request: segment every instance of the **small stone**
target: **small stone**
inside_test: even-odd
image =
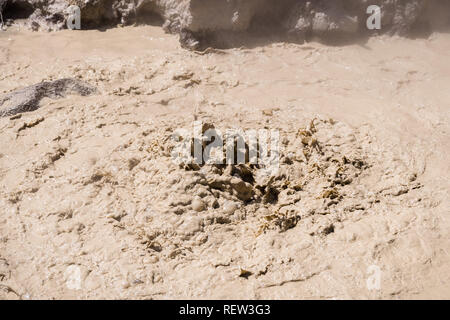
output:
[[[238,208],[238,206],[235,202],[231,201],[226,201],[223,206],[223,212],[226,214],[233,215]]]
[[[206,206],[204,202],[200,199],[196,198],[197,199],[194,199],[192,203],[192,207],[194,211],[199,212],[204,211],[206,208]]]
[[[130,171],[140,163],[140,160],[135,158],[132,158],[128,160],[128,168]]]
[[[121,282],[121,285],[123,289],[128,289],[130,287],[130,283],[127,281],[125,280]]]
[[[252,272],[244,269],[240,268],[239,277],[242,277],[247,279],[249,277],[253,274]]]

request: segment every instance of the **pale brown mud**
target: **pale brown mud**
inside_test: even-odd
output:
[[[73,77],[97,87],[99,93],[85,97],[73,95],[58,100],[42,99],[40,110],[0,119],[0,297],[7,299],[96,298],[158,299],[167,298],[300,299],[363,299],[450,298],[449,182],[450,124],[450,63],[448,59],[450,35],[434,34],[428,39],[374,38],[364,45],[329,47],[314,42],[303,45],[279,43],[248,49],[231,49],[200,54],[180,49],[177,38],[154,27],[128,27],[97,31],[63,31],[55,33],[36,33],[12,28],[0,33],[0,95],[38,82]],[[234,167],[222,170],[208,166],[189,171],[173,163],[169,154],[174,144],[168,138],[178,128],[191,128],[195,118],[220,128],[279,129],[282,144],[280,173],[272,184],[247,179],[258,176],[258,169]],[[366,287],[372,265],[381,269],[380,287],[372,291]]]

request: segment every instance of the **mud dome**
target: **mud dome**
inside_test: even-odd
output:
[[[66,27],[67,14],[66,10],[69,5],[78,5],[81,10],[82,28],[102,28],[120,24],[145,23],[163,25],[165,30],[180,34],[180,41],[184,47],[192,49],[203,49],[209,46],[218,47],[227,47],[238,46],[250,42],[245,36],[252,35],[264,39],[300,42],[316,37],[329,41],[340,41],[346,39],[357,39],[363,36],[382,33],[408,35],[427,35],[429,32],[448,28],[450,24],[450,3],[445,0],[378,0],[369,2],[365,0],[345,0],[330,1],[316,0],[308,1],[286,0],[282,1],[274,0],[149,0],[135,1],[128,0],[48,1],[8,0],[3,13],[6,19],[28,18],[28,26],[34,30],[58,30]],[[382,29],[374,32],[369,32],[366,27],[367,7],[374,4],[379,5],[382,13]]]
[[[112,218],[123,224],[139,237],[146,246],[159,256],[171,259],[179,255],[188,257],[191,247],[201,245],[208,240],[208,233],[218,225],[245,225],[252,226],[251,234],[258,237],[270,230],[282,233],[301,224],[302,228],[312,236],[322,237],[334,232],[335,223],[341,223],[354,214],[368,210],[380,210],[382,203],[413,190],[422,188],[417,181],[417,168],[399,166],[385,176],[376,176],[376,172],[386,172],[386,168],[380,168],[381,159],[373,151],[378,149],[370,132],[360,132],[332,119],[314,119],[309,121],[305,119],[302,127],[296,122],[289,122],[283,134],[280,169],[276,175],[267,175],[262,168],[247,164],[235,165],[175,165],[170,158],[173,145],[166,133],[167,129],[145,136],[129,145],[122,156],[118,153],[117,158],[122,158],[131,153],[136,153],[136,157],[130,158],[127,163],[119,162],[115,164],[121,167],[120,171],[132,170],[136,184],[145,185],[148,178],[148,173],[153,171],[150,202],[158,205],[135,208],[136,215],[133,219],[126,211]],[[107,158],[97,163],[97,168],[85,178],[84,185],[94,184],[98,188],[104,188],[106,184],[125,184],[124,177],[113,175],[108,168],[116,162]],[[144,188],[120,196],[120,202],[130,204],[143,197],[146,192]],[[382,181],[377,187],[363,191],[361,186],[372,180]],[[143,159],[142,146],[146,146],[151,158]],[[258,266],[252,271],[263,275],[265,266]],[[287,120],[287,115],[280,114],[280,123]],[[393,177],[403,176],[401,180]]]

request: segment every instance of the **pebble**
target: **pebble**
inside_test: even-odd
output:
[[[201,199],[195,198],[192,203],[192,207],[196,212],[200,212],[205,210],[206,209],[206,205],[205,204]]]
[[[226,201],[223,206],[223,212],[226,214],[232,215],[238,208],[238,206],[235,202],[231,201]]]
[[[127,289],[130,288],[130,283],[127,281],[125,280],[121,282],[121,286],[123,289]]]

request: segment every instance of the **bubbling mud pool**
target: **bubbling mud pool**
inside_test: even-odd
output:
[[[314,42],[303,45],[281,43],[198,54],[180,49],[177,38],[153,27],[129,27],[97,31],[34,33],[14,28],[0,34],[0,98],[28,85],[65,78],[75,78],[98,89],[90,96],[68,95],[57,99],[43,97],[37,110],[0,119],[0,294],[2,298],[125,298],[130,299],[197,298],[275,299],[280,298],[448,298],[449,204],[449,137],[448,86],[450,37],[446,34],[433,34],[429,39],[373,38],[364,45],[329,47]],[[201,121],[211,127],[277,130],[280,134],[279,170],[273,175],[261,174],[264,169],[249,163],[225,165],[181,165],[172,161],[173,133],[180,128],[192,129],[194,121]],[[372,270],[380,270],[379,287],[367,286]]]

